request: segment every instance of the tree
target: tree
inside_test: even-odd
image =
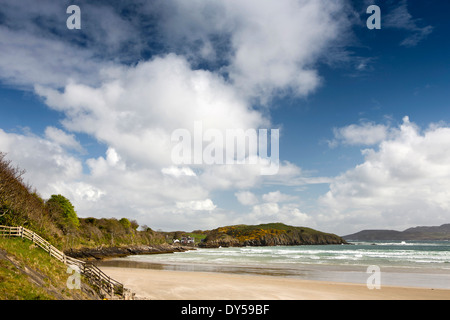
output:
[[[132,228],[131,227],[131,223],[127,218],[123,218],[119,220],[120,224],[126,229]]]
[[[74,228],[78,228],[80,224],[77,214],[74,207],[68,199],[61,195],[52,195],[50,199],[46,203],[53,218],[63,227]]]

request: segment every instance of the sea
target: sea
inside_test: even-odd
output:
[[[200,272],[216,272],[297,278],[307,280],[373,284],[375,278],[380,286],[393,286],[422,287],[434,289],[450,289],[450,241],[374,241],[372,242],[352,242],[348,245],[314,245],[259,247],[229,247],[208,249],[204,248],[167,254],[136,255],[103,261],[102,264],[112,266]]]

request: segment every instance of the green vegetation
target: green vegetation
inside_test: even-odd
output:
[[[92,299],[99,298],[95,295],[93,290],[83,283],[82,290],[70,290],[67,286],[67,266],[52,257],[47,253],[39,248],[34,246],[30,241],[17,238],[0,238],[0,299],[5,300],[43,300],[66,299]]]
[[[251,225],[238,225],[221,227],[211,231],[205,239],[204,246],[210,247],[221,246],[244,246],[249,245],[256,246],[279,245],[293,245],[316,244],[338,244],[347,243],[343,239],[334,234],[324,233],[310,228],[289,226],[282,223],[267,223],[269,224]]]
[[[171,244],[176,239],[181,240],[181,238],[186,237],[193,237],[196,245],[206,238],[209,231],[195,230],[191,232],[180,231],[166,232],[158,232],[161,234],[165,237],[167,243]]]
[[[197,244],[204,240],[207,236],[207,232],[199,230],[194,230],[193,232],[187,233],[186,232],[186,236],[188,236],[194,238],[195,242]]]
[[[239,239],[237,240],[244,241],[254,239],[258,239],[266,235],[276,235],[285,234],[293,232],[298,232],[310,235],[321,235],[325,233],[310,228],[302,227],[297,227],[286,225],[282,223],[267,223],[269,224],[251,225],[238,225],[223,227],[217,229],[218,232],[222,232],[235,237]]]
[[[165,243],[165,239],[163,235],[154,231],[148,227],[144,227],[142,231],[137,230],[139,226],[137,222],[133,220],[131,221],[125,218],[118,220],[114,218],[105,219],[105,218],[98,219],[90,217],[92,218],[80,218],[80,226],[77,231],[71,235],[66,237],[67,244],[65,247],[75,248],[84,247],[96,247],[100,245],[109,246],[145,245],[155,245]]]

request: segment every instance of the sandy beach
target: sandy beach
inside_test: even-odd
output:
[[[104,272],[113,278],[121,282],[135,293],[137,299],[168,300],[297,300],[441,300],[450,300],[450,290],[402,287],[383,286],[378,290],[369,290],[366,285],[360,284],[327,282],[323,281],[313,281],[271,276],[241,275],[218,273],[158,270],[131,268],[109,267],[100,267]]]

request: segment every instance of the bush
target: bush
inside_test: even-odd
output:
[[[119,220],[119,223],[126,229],[132,228],[131,227],[131,223],[127,218],[123,218]]]

